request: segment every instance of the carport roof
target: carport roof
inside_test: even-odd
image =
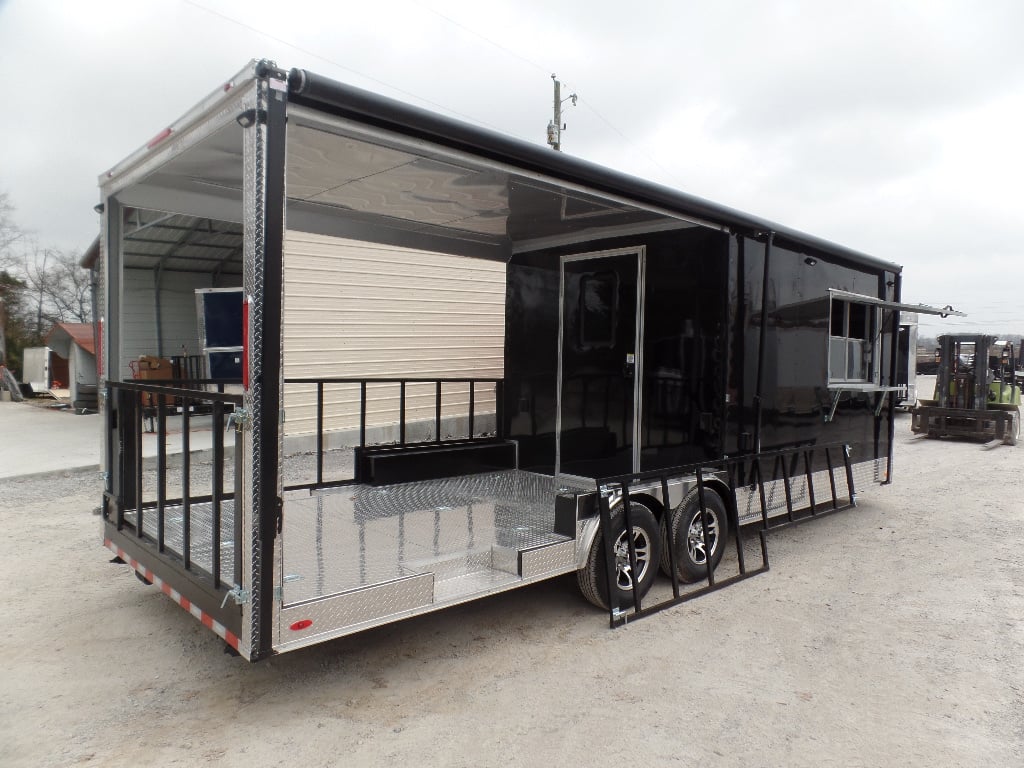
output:
[[[204,272],[222,274],[241,274],[243,237],[242,224],[194,216],[129,208],[124,215],[122,252],[123,266],[128,269],[160,269],[171,272]],[[101,249],[98,237],[86,251],[80,263],[83,268],[92,268],[97,262]]]

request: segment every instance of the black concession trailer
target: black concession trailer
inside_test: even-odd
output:
[[[105,488],[102,518],[105,545],[251,661],[562,574],[576,573],[584,596],[607,610],[612,625],[763,571],[768,565],[765,531],[852,505],[862,484],[891,480],[900,311],[949,312],[901,304],[901,267],[691,196],[323,78],[255,61],[101,178]],[[194,334],[195,292],[241,290],[241,371],[195,371],[186,378],[133,381],[127,364],[138,351],[176,346],[172,333]],[[494,365],[481,368],[479,346],[492,319]],[[405,312],[406,293],[419,291],[419,311]],[[155,433],[144,433],[143,415],[153,415]],[[482,283],[499,287],[480,300]]]

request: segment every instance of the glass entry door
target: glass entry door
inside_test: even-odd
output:
[[[558,418],[556,444],[556,473],[591,478],[639,471],[639,445],[636,428],[640,423],[641,351],[643,248],[562,257],[561,268],[561,302]]]

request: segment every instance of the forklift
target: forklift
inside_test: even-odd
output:
[[[939,337],[938,361],[934,400],[921,399],[912,412],[912,431],[933,438],[944,436],[979,438],[1016,446],[1021,423],[1021,386],[1022,372],[1018,371],[1020,360],[1015,356],[1013,343],[985,335],[947,335]]]

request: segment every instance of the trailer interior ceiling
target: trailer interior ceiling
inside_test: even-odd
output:
[[[604,197],[482,159],[338,119],[294,105],[289,110],[287,149],[287,227],[293,230],[453,254],[507,261],[513,253],[606,237],[695,226],[676,215],[644,209],[612,197]],[[130,247],[125,267],[155,267],[173,246],[172,263],[164,263],[164,269],[186,268],[182,261],[196,255],[187,268],[212,272],[229,268],[213,254],[196,254],[196,247],[238,246],[241,241],[243,169],[242,128],[231,121],[117,194],[126,210],[126,238],[144,247]],[[178,242],[191,229],[205,226],[218,240],[204,236],[199,245]],[[132,228],[132,210],[149,211]],[[231,255],[231,271],[240,274],[240,256]],[[145,242],[140,227],[162,243]],[[180,214],[172,219],[162,219],[165,213]],[[220,222],[215,228],[202,222]]]

